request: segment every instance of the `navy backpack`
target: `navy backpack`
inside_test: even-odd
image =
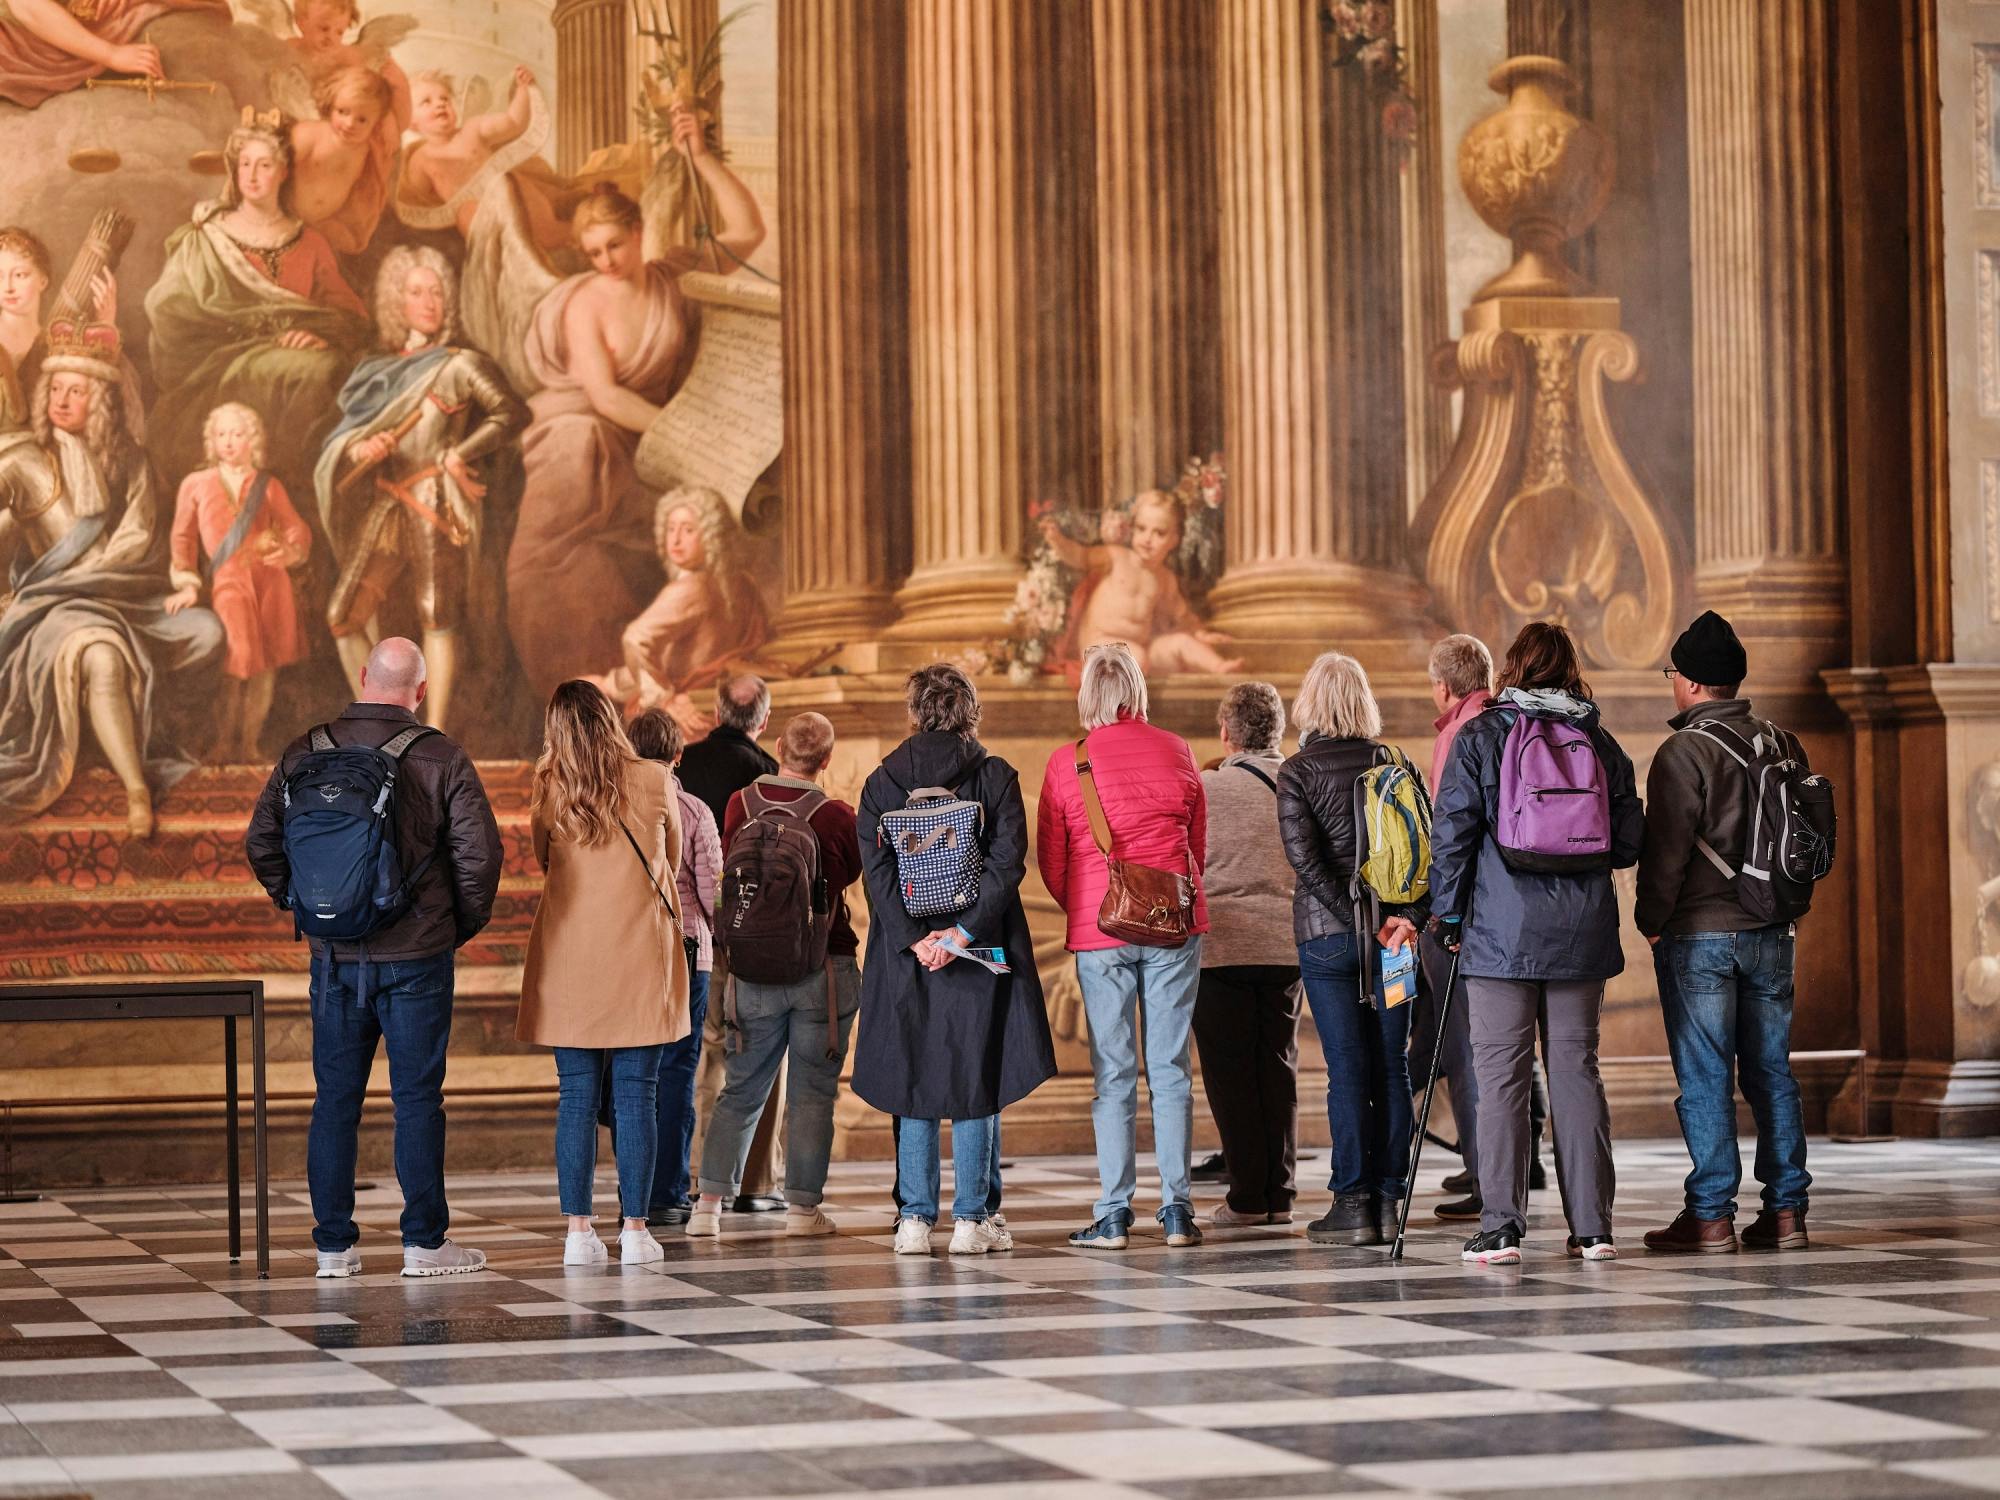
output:
[[[428,853],[413,871],[404,872],[395,836],[397,775],[400,761],[412,744],[438,730],[421,724],[402,729],[379,748],[360,745],[337,746],[325,724],[310,731],[307,751],[284,784],[281,816],[283,845],[290,871],[287,899],[299,937],[356,942],[392,924],[410,907],[416,884],[436,855]]]

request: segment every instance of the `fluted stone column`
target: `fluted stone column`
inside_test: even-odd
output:
[[[910,191],[913,507],[913,571],[901,593],[898,638],[937,645],[995,637],[1020,575],[1026,506],[1043,495],[1078,504],[1095,499],[1099,483],[1090,132],[1089,9],[1082,5],[1017,4],[1012,0],[925,0],[909,9],[907,64]]]
[[[552,16],[557,52],[557,77],[554,91],[559,170],[575,172],[595,149],[626,140],[634,131],[628,69],[633,27],[628,0],[557,0]]]
[[[903,111],[905,12],[900,0],[815,0],[779,6],[780,235],[785,284],[783,310],[785,441],[782,457],[786,602],[778,625],[782,641],[809,647],[858,644],[878,634],[891,619],[898,568],[907,566],[910,457],[906,131]]]
[[[1215,625],[1234,634],[1253,665],[1297,666],[1336,644],[1378,661],[1417,659],[1425,648],[1424,592],[1407,562],[1396,165],[1379,127],[1379,103],[1358,69],[1328,70],[1315,0],[1220,0],[1217,33],[1222,237],[1223,355],[1227,466],[1227,570],[1213,594]]]
[[[1694,329],[1695,583],[1698,601],[1727,615],[1746,639],[1758,677],[1781,673],[1802,684],[1845,657],[1847,630],[1833,358],[1836,230],[1831,204],[1829,79],[1833,76],[1825,7],[1818,0],[1687,0],[1686,21]]]
[[[1221,318],[1216,276],[1220,230],[1216,201],[1213,70],[1216,0],[1092,0],[1095,83],[1097,278],[1103,495],[1106,499],[1172,483],[1186,457],[1220,448],[1223,437],[1220,367],[1206,356]]]

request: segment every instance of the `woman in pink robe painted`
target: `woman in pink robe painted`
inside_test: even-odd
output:
[[[54,95],[78,88],[91,78],[108,71],[158,79],[164,76],[158,48],[137,39],[152,21],[174,10],[213,10],[226,19],[230,13],[226,0],[0,0],[0,99],[31,109]]]
[[[676,278],[696,264],[696,247],[680,247],[656,262],[644,260],[640,207],[617,189],[601,184],[576,208],[572,232],[594,270],[564,280],[536,307],[524,355],[542,388],[530,400],[532,420],[523,440],[526,483],[507,563],[508,621],[517,656],[533,690],[545,696],[564,680],[597,671],[622,657],[621,633],[657,593],[661,574],[651,535],[650,497],[632,465],[638,442],[682,378],[689,324]],[[696,116],[676,110],[674,145],[688,150],[717,207],[716,241],[733,256],[747,258],[764,238],[763,222],[748,188],[706,148]]]

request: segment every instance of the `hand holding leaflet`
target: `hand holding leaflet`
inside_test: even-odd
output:
[[[1005,960],[1004,950],[996,947],[985,947],[971,948],[946,938],[936,939],[937,946],[954,957],[967,959],[980,965],[995,974],[1011,973],[1011,967]]]

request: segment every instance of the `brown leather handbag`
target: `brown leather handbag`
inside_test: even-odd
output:
[[[1112,835],[1094,780],[1085,737],[1075,743],[1075,762],[1080,788],[1094,841],[1107,862],[1108,886],[1096,921],[1101,932],[1122,942],[1141,946],[1172,949],[1183,947],[1191,937],[1195,892],[1191,861],[1184,872],[1169,871],[1116,858],[1112,851]]]

